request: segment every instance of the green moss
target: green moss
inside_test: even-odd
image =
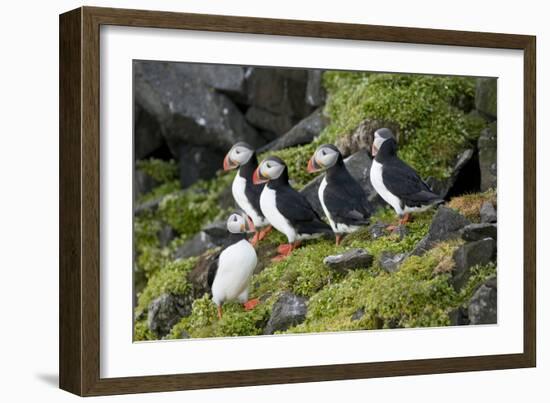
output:
[[[456,100],[462,97],[473,98],[475,91],[475,79],[462,77],[436,76],[397,74],[380,74],[341,72],[330,71],[324,74],[324,83],[329,95],[325,111],[332,123],[323,131],[317,142],[334,142],[339,137],[350,134],[365,119],[376,119],[396,122],[401,129],[400,148],[400,156],[418,170],[421,175],[442,178],[448,177],[457,155],[476,140],[484,123],[481,119],[468,115],[453,105]]]
[[[196,257],[187,259],[171,261],[165,264],[150,276],[146,286],[138,296],[138,303],[136,309],[136,317],[146,310],[151,301],[161,295],[166,293],[185,294],[191,291],[191,286],[187,280],[187,275],[195,265],[197,261]]]
[[[223,315],[221,320],[217,318],[217,310],[209,295],[205,294],[202,298],[196,299],[193,304],[193,309],[191,315],[182,319],[179,323],[174,326],[168,338],[176,339],[181,337],[182,331],[194,338],[215,337],[260,335],[268,319],[272,305],[266,301],[249,311],[245,311],[241,304],[233,303],[228,303],[223,305]]]
[[[257,275],[253,276],[252,283],[254,287],[251,295],[260,297],[271,294],[275,292],[290,291],[298,295],[309,297],[328,284],[342,277],[343,276],[328,269],[323,263],[323,259],[328,255],[333,254],[344,249],[335,246],[334,241],[321,240],[307,245],[294,251],[288,258],[283,261],[272,264]]]
[[[147,319],[141,319],[143,320],[136,321],[134,325],[134,330],[133,339],[135,342],[140,341],[144,341],[155,340],[157,339],[153,333],[151,333],[148,327],[147,323]]]
[[[489,279],[497,275],[497,268],[495,262],[491,262],[486,265],[478,265],[470,269],[471,275],[468,280],[465,286],[460,290],[459,297],[460,302],[463,307],[467,307],[468,303],[477,289],[485,282]]]
[[[136,167],[154,179],[158,182],[163,183],[169,182],[177,179],[178,170],[176,164],[174,160],[165,161],[165,160],[151,158],[151,159],[137,161]]]
[[[449,324],[449,313],[458,305],[458,296],[450,284],[448,274],[435,274],[434,270],[439,263],[441,256],[451,255],[457,245],[452,243],[444,243],[431,250],[423,257],[411,256],[402,264],[399,271],[392,274],[381,272],[377,277],[366,271],[356,271],[349,273],[343,281],[328,286],[316,294],[309,301],[306,322],[288,330],[291,333],[314,332],[402,327],[415,327],[444,326]],[[358,320],[352,320],[352,315],[360,309],[364,311],[364,315]]]
[[[159,206],[158,215],[160,219],[167,223],[181,235],[191,236],[196,233],[207,223],[220,216],[224,211],[220,208],[219,199],[220,195],[229,185],[234,177],[234,173],[229,175],[224,175],[208,181],[199,181],[187,189],[179,192],[169,194],[163,198]]]

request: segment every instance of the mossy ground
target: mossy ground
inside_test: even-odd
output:
[[[408,231],[405,236],[390,234],[374,239],[366,228],[345,238],[341,246],[335,246],[333,240],[309,241],[283,262],[271,263],[269,252],[262,257],[262,270],[252,277],[250,291],[251,297],[260,297],[263,302],[252,311],[245,311],[239,303],[224,304],[224,317],[218,321],[215,307],[207,293],[193,302],[192,314],[174,326],[168,338],[260,335],[280,292],[289,291],[308,298],[308,312],[305,322],[287,330],[291,333],[426,326],[444,326],[449,324],[449,313],[465,304],[480,284],[497,272],[494,264],[476,268],[465,287],[457,293],[448,282],[453,263],[450,257],[459,243],[455,241],[439,244],[422,257],[409,256],[396,273],[387,273],[381,269],[378,259],[383,251],[406,253],[427,233],[434,211],[415,215],[415,220],[407,225]],[[366,118],[396,122],[400,129],[400,156],[424,177],[431,176],[440,179],[448,177],[458,153],[473,144],[485,123],[467,112],[475,91],[474,78],[340,72],[328,72],[323,75],[328,97],[324,112],[331,122],[313,143],[272,152],[286,161],[293,185],[299,189],[315,177],[306,172],[307,161],[320,144],[333,143],[340,137],[349,135]],[[164,292],[187,293],[189,289],[187,274],[194,264],[194,259],[173,262],[173,253],[177,246],[193,235],[207,223],[228,213],[222,198],[235,173],[198,183],[183,191],[178,188],[176,163],[151,160],[138,163],[138,167],[160,183],[152,192],[140,197],[139,203],[161,198],[158,209],[139,214],[135,219],[136,262],[135,269],[136,289],[139,293],[134,335],[136,341],[155,339],[148,329],[144,314],[150,302]],[[373,267],[344,274],[331,271],[321,262],[325,256],[358,247],[366,249],[375,256]],[[486,199],[496,204],[496,191],[454,198],[448,205],[460,211],[473,221],[479,221],[479,208]],[[171,226],[178,235],[169,245],[162,247],[157,236],[165,224]],[[395,223],[396,217],[390,209],[382,209],[373,216],[372,222]],[[281,235],[274,231],[263,242],[271,246],[283,241]]]

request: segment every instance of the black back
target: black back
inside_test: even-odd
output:
[[[374,159],[382,164],[382,179],[387,189],[393,194],[402,200],[405,205],[412,207],[419,207],[424,205],[442,201],[441,197],[433,193],[429,186],[423,181],[415,170],[404,162],[396,155],[397,145],[394,139],[390,138],[383,143]]]
[[[339,155],[337,162],[327,170],[326,177],[327,185],[323,194],[323,200],[333,220],[337,223],[342,223],[348,225],[361,225],[368,224],[370,216],[373,211],[373,207],[369,202],[363,189],[360,185],[350,173],[345,166],[342,156]]]
[[[274,189],[276,193],[276,206],[280,213],[285,217],[298,233],[304,234],[327,233],[332,232],[330,226],[321,220],[319,216],[306,199],[306,197],[291,187],[288,181],[288,169],[285,165],[285,169],[279,178],[269,181],[267,185],[270,189]]]
[[[261,210],[260,205],[260,196],[265,184],[254,185],[252,178],[254,172],[258,166],[258,163],[256,153],[253,154],[247,163],[240,166],[238,175],[246,180],[245,195],[256,212],[260,217],[264,217]]]

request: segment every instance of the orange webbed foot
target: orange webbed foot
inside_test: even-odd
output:
[[[245,310],[248,311],[254,309],[260,302],[259,298],[255,298],[248,301],[243,304]]]

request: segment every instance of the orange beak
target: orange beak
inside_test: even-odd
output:
[[[255,226],[252,220],[248,215],[247,218],[246,216],[247,220],[247,221],[249,228],[250,231],[254,232],[256,231]]]
[[[371,154],[373,158],[375,157],[378,151],[378,149],[373,142],[371,150]]]
[[[316,162],[315,164],[314,156],[313,156],[308,160],[307,171],[309,173],[314,173],[319,171],[320,169],[318,168]]]
[[[260,167],[258,167],[254,172],[252,178],[254,184],[258,185],[264,183],[268,181],[268,179],[264,178],[262,178],[260,173],[259,170]]]
[[[228,153],[225,157],[223,163],[223,169],[226,171],[231,170],[237,167],[237,164],[234,164],[231,160]]]

